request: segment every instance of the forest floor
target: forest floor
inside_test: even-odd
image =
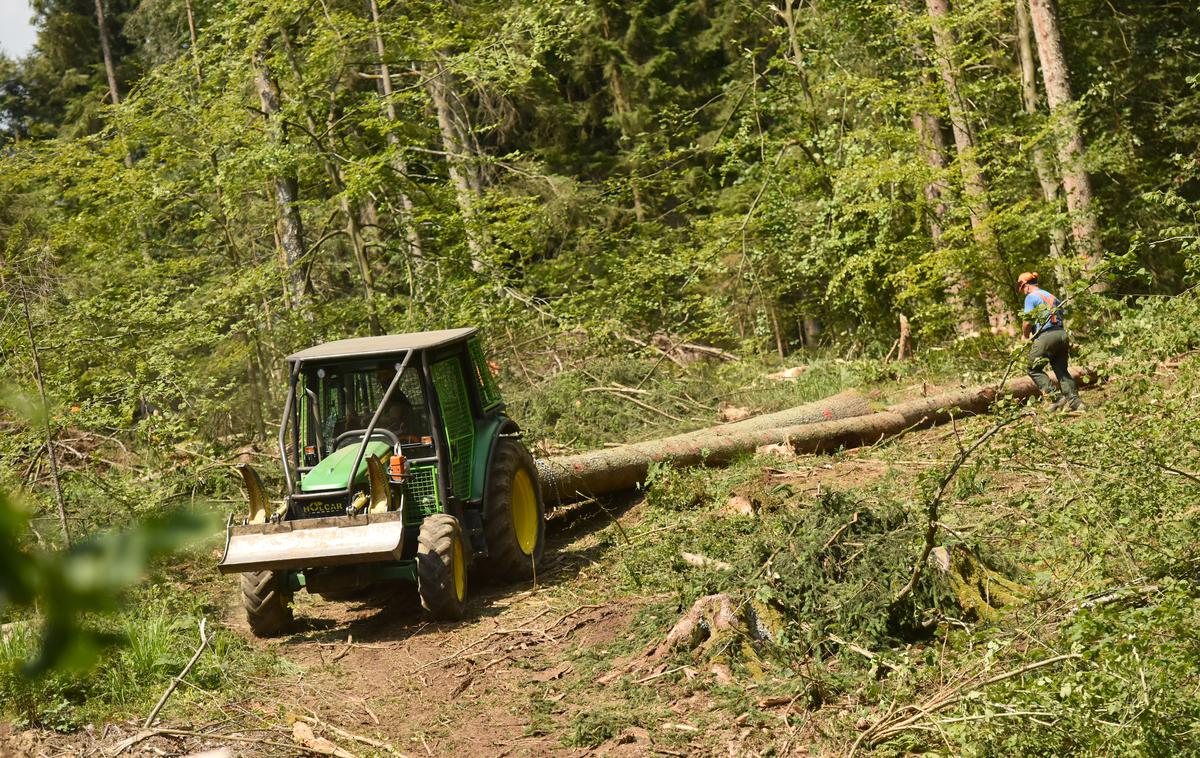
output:
[[[184,756],[224,747],[230,755],[271,756],[314,754],[366,756],[801,755],[840,756],[878,746],[888,754],[979,746],[1022,752],[1108,754],[1113,745],[1129,746],[1128,754],[1164,754],[1154,746],[1183,744],[1192,703],[1176,683],[1194,674],[1200,606],[1189,582],[1169,578],[1192,570],[1193,487],[1196,440],[1188,428],[1165,423],[1185,412],[1200,384],[1200,355],[1188,354],[1149,374],[1137,373],[1086,392],[1089,409],[1083,414],[1051,414],[1039,403],[905,434],[869,447],[816,456],[758,452],[721,469],[655,470],[643,491],[554,510],[548,521],[546,562],[533,586],[473,586],[467,619],[454,625],[429,622],[412,590],[380,590],[340,602],[298,593],[295,625],[287,636],[259,641],[246,628],[235,582],[212,571],[218,551],[188,559],[172,592],[198,595],[223,648],[204,655],[226,667],[218,687],[183,683],[151,730],[141,729],[146,711],[178,667],[174,662],[146,697],[108,706],[127,721],[105,716],[61,732],[0,726],[0,754]],[[937,521],[940,543],[987,560],[983,582],[1015,580],[1024,595],[995,605],[987,587],[978,606],[930,595],[917,606],[923,633],[881,619],[918,558],[929,489],[950,470],[958,471]],[[742,641],[718,650],[707,644],[649,655],[698,598],[718,592],[732,594],[743,609],[769,603],[788,614],[786,633],[762,644]],[[971,443],[994,428],[1003,412],[1005,431],[958,470],[953,463]],[[899,399],[939,390],[912,382],[892,390]],[[1144,699],[1130,700],[1130,677],[1140,678]],[[706,566],[689,563],[684,551],[713,559]],[[1080,751],[1079,740],[1095,732],[1098,742]]]
[[[211,703],[225,717],[207,724],[167,717],[156,724],[160,729],[211,733],[207,736],[145,732],[137,721],[86,729],[69,735],[38,731],[0,734],[0,753],[43,755],[187,755],[226,745],[234,755],[296,755],[292,724],[299,716],[317,720],[315,731],[352,755],[739,755],[775,746],[777,754],[808,754],[810,720],[787,703],[763,702],[772,717],[750,725],[689,683],[697,672],[686,670],[681,680],[651,673],[631,683],[645,693],[640,697],[597,680],[646,645],[646,629],[634,629],[636,615],[667,596],[613,593],[600,532],[615,527],[614,518],[629,540],[651,539],[655,530],[641,530],[644,497],[633,494],[556,511],[549,520],[546,570],[535,587],[474,587],[469,619],[455,624],[429,622],[412,590],[379,590],[339,602],[301,593],[295,597],[296,626],[290,635],[274,640],[255,640],[244,620],[235,582],[223,581],[210,587],[222,597],[226,623],[259,650],[287,660],[294,673],[275,680],[246,680],[240,696]],[[868,482],[890,473],[887,463],[870,459],[801,456],[781,470],[778,460],[762,459],[762,482],[799,481],[808,494]],[[658,728],[620,727],[622,721],[645,723],[643,717],[623,718],[623,713],[652,703]],[[913,439],[940,435],[932,430],[915,434]]]

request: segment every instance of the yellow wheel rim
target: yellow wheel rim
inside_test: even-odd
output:
[[[454,586],[456,597],[460,602],[465,599],[466,580],[466,575],[461,542],[460,538],[456,535],[453,543],[452,558],[452,570]]]
[[[511,504],[512,520],[518,543],[522,552],[526,555],[533,555],[537,545],[540,528],[537,499],[531,479],[527,471],[522,468],[517,470],[513,478]]]

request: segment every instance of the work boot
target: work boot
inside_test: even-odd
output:
[[[1059,398],[1050,403],[1047,407],[1047,411],[1051,413],[1056,413],[1065,407],[1071,400],[1065,396],[1060,396]]]
[[[1070,410],[1073,412],[1081,412],[1087,409],[1086,404],[1077,396],[1070,399]]]

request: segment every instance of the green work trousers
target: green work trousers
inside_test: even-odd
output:
[[[1054,395],[1054,387],[1045,370],[1047,365],[1051,367],[1058,379],[1063,395],[1070,399],[1078,397],[1077,387],[1068,370],[1069,341],[1065,330],[1060,328],[1043,332],[1033,339],[1029,353],[1028,374],[1034,381],[1043,395]]]

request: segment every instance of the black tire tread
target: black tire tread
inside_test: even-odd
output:
[[[241,573],[241,586],[242,600],[248,623],[254,635],[258,637],[269,637],[281,634],[292,624],[294,618],[289,595],[284,592],[279,575],[272,571]]]
[[[422,522],[418,538],[417,562],[418,588],[422,605],[436,621],[457,621],[463,617],[466,603],[458,598],[454,588],[452,555],[456,541],[460,551],[465,549],[461,528],[457,519],[452,515],[441,513],[428,516]]]
[[[500,582],[522,581],[532,579],[541,563],[545,545],[545,511],[538,485],[537,473],[533,458],[521,442],[510,437],[497,440],[487,478],[484,502],[484,533],[488,548],[488,557],[483,563],[483,573],[493,580]],[[520,468],[526,469],[532,481],[537,500],[540,520],[537,543],[532,556],[527,555],[521,550],[512,521],[511,503],[513,478]]]

